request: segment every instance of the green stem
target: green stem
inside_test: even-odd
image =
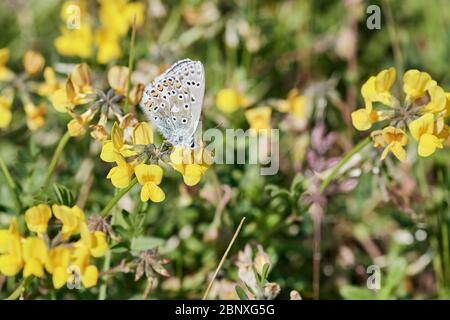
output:
[[[102,283],[100,287],[99,293],[98,300],[104,300],[106,299],[107,287],[107,283],[109,275],[105,274],[104,274],[102,278]],[[103,272],[105,272],[109,270],[111,261],[111,252],[109,249],[106,253],[103,266]]]
[[[386,14],[387,23],[389,36],[394,55],[395,64],[396,64],[397,73],[398,77],[402,77],[403,73],[403,58],[401,49],[400,42],[398,35],[396,31],[394,18],[392,12],[390,5],[389,0],[382,1],[383,10]],[[403,92],[402,90],[399,92]],[[396,82],[399,83],[401,82]]]
[[[365,139],[361,141],[348,152],[340,161],[326,178],[327,179],[323,180],[320,186],[320,190],[321,194],[327,187],[336,177],[336,176],[339,172],[339,171],[351,158],[360,151],[367,145],[368,145],[370,141],[370,137],[366,137]]]
[[[21,212],[23,207],[20,199],[17,187],[9,171],[7,166],[2,157],[0,157],[0,168],[6,180],[6,183],[9,190],[14,199],[15,205],[18,212],[16,213],[18,214]]]
[[[22,294],[23,294],[31,279],[31,277],[26,277],[17,288],[6,298],[3,300],[15,300],[19,299]]]
[[[127,113],[129,108],[129,96],[131,84],[131,77],[133,65],[134,57],[134,48],[136,29],[136,17],[135,15],[133,21],[132,30],[130,44],[129,56],[128,67],[128,76],[127,83],[125,104],[124,109],[125,113]]]
[[[104,216],[108,215],[109,212],[117,203],[127,192],[133,188],[133,186],[137,184],[137,178],[134,178],[126,188],[122,189],[118,192],[116,194],[108,203],[105,207],[101,212],[100,215],[104,217]]]
[[[70,135],[68,131],[67,131],[61,139],[58,144],[56,148],[46,174],[44,182],[42,186],[43,189],[47,188],[52,175],[61,156],[63,150],[66,145],[70,139]]]

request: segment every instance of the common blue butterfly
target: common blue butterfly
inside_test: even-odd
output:
[[[151,83],[146,86],[140,105],[144,113],[155,128],[173,145],[181,145],[189,147],[194,147],[194,135],[199,122],[204,97],[205,83],[204,69],[201,62],[188,59],[184,59],[175,63],[171,67],[158,77]]]

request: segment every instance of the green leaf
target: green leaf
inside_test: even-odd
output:
[[[262,278],[266,280],[267,280],[270,270],[270,265],[271,264],[267,263],[263,265],[262,274]]]
[[[236,285],[235,288],[237,294],[241,301],[242,300],[248,300],[248,298],[244,290],[238,285]]]
[[[72,193],[69,189],[62,185],[56,184],[56,182],[53,186],[54,192],[56,196],[57,202],[62,205],[65,205],[71,207],[75,205],[75,201],[74,197]]]

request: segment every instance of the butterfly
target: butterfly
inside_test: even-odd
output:
[[[175,146],[180,145],[190,147],[194,147],[194,135],[198,127],[203,102],[205,86],[205,76],[202,62],[185,59],[175,63],[152,82],[146,86],[143,95],[140,106],[144,113],[152,124],[164,137],[168,141]]]

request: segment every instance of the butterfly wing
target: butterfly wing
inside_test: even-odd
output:
[[[141,103],[141,107],[151,122],[161,133],[170,142],[175,145],[181,145],[192,146],[194,134],[198,125],[203,102],[205,82],[203,65],[199,62],[186,59],[176,63],[145,88],[144,94]]]

